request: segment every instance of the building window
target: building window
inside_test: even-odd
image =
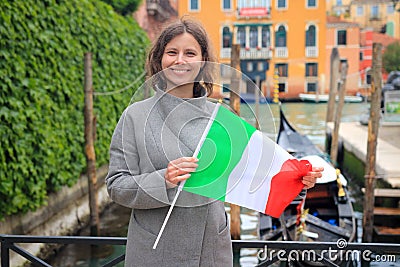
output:
[[[364,14],[364,7],[362,6],[357,6],[356,13],[357,16],[363,16]]]
[[[253,26],[251,26],[250,29],[250,33],[249,40],[251,49],[252,48],[256,48],[258,45],[258,31],[257,27]]]
[[[371,18],[378,18],[379,16],[379,6],[375,5],[374,4],[371,8]]]
[[[307,85],[307,92],[311,92],[316,93],[317,91],[317,83],[315,82],[308,82]]]
[[[277,0],[277,8],[287,8],[287,1],[285,0]]]
[[[307,2],[307,7],[310,8],[315,8],[317,6],[316,1],[317,0],[306,0]]]
[[[262,29],[262,47],[265,48],[270,46],[270,36],[269,27],[267,26],[263,26]]]
[[[387,22],[386,27],[386,34],[390,36],[394,37],[395,30],[394,32],[395,27],[394,23],[392,21],[388,21],[390,22]]]
[[[238,27],[237,34],[237,43],[243,48],[245,48],[246,44],[246,35],[245,28],[243,27]]]
[[[264,71],[264,63],[262,62],[258,62],[257,65],[257,71],[259,72]]]
[[[342,6],[342,0],[337,0],[336,3],[337,6]]]
[[[348,62],[348,60],[346,59],[340,59],[339,73],[340,72],[342,71],[342,65],[345,64],[347,65],[347,69],[349,67]]]
[[[252,72],[253,70],[253,62],[248,62],[247,65],[247,70],[248,72]]]
[[[278,91],[281,92],[286,92],[286,83],[278,83]]]
[[[306,33],[306,47],[315,47],[316,45],[316,27],[314,25],[310,25],[307,30]]]
[[[232,0],[222,0],[223,4],[223,10],[231,10],[232,8]]]
[[[363,59],[363,52],[360,52],[359,55],[359,60],[362,61]]]
[[[266,7],[268,6],[270,1],[266,0],[238,0],[237,5],[238,3],[238,8],[253,8],[262,7]]]
[[[286,47],[286,30],[284,26],[282,25],[280,26],[279,27],[277,33],[276,31],[275,42],[275,47]]]
[[[258,91],[258,88],[254,81],[250,80],[247,80],[246,83],[246,89],[245,89],[247,93],[252,94],[254,94],[256,92],[256,88]]]
[[[223,38],[222,42],[223,46],[223,48],[230,48],[232,44],[232,35],[230,31],[229,27],[224,27],[223,30],[223,35],[222,33]]]
[[[279,64],[275,64],[275,73],[278,74],[279,77],[288,77],[288,64],[286,63],[277,63]]]
[[[347,43],[347,34],[346,30],[338,30],[337,33],[337,45],[346,45]]]
[[[306,63],[306,71],[305,76],[308,77],[317,77],[318,75],[318,63]]]
[[[189,7],[190,11],[198,11],[199,9],[199,0],[189,0]]]
[[[366,84],[371,85],[372,81],[372,71],[370,70],[368,70],[366,74]]]
[[[230,78],[232,75],[231,70],[232,72],[232,69],[229,64],[220,64],[220,71],[221,77],[226,78]]]
[[[387,4],[387,12],[385,12],[389,15],[394,14],[394,4]]]
[[[222,92],[225,93],[230,93],[231,92],[230,88],[230,84],[223,83]]]

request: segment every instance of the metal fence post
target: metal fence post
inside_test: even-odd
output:
[[[10,251],[9,247],[10,247],[7,241],[3,238],[1,238],[1,251],[0,249],[1,257],[1,266],[4,267],[9,267],[10,265],[9,253]]]

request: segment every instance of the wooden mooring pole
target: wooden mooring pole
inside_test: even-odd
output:
[[[339,134],[339,130],[343,107],[346,87],[346,81],[348,69],[348,64],[344,62],[341,66],[341,78],[339,84],[339,101],[338,101],[336,110],[334,118],[334,128],[332,136],[331,149],[330,153],[331,161],[335,166],[336,168],[338,165],[337,160],[338,152]]]
[[[230,91],[230,107],[235,111],[237,115],[240,115],[240,81],[241,77],[240,72],[240,45],[233,43],[231,51],[231,66],[234,70],[232,71]],[[232,204],[230,204],[230,224],[231,238],[234,240],[240,240],[240,206]]]
[[[85,102],[84,111],[84,118],[85,128],[84,132],[85,142],[85,151],[87,166],[87,171],[89,194],[90,222],[90,232],[92,236],[98,236],[100,232],[99,229],[99,216],[97,196],[97,191],[96,166],[96,162],[94,145],[95,133],[95,119],[93,115],[93,93],[92,74],[92,70],[91,53],[85,53],[84,60],[84,104]]]
[[[233,44],[231,50],[231,64],[232,72],[230,88],[230,107],[238,114],[236,115],[240,115],[240,82],[241,78],[240,71],[240,45],[236,44]]]
[[[374,209],[374,194],[376,170],[375,170],[377,142],[379,126],[379,122],[381,113],[381,103],[382,81],[382,44],[378,43],[373,43],[372,68],[371,95],[370,118],[368,124],[368,137],[367,154],[365,174],[365,191],[363,212],[363,231],[362,242],[372,242],[373,233],[374,215],[373,213]]]
[[[339,66],[340,60],[338,50],[335,46],[332,50],[330,58],[330,79],[329,98],[327,108],[327,113],[326,122],[333,122],[334,115],[335,101],[336,96],[338,88],[339,70]]]

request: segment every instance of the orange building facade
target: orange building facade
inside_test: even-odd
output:
[[[360,29],[358,24],[342,20],[337,17],[327,17],[327,29],[326,52],[329,61],[333,47],[337,47],[341,62],[347,62],[348,66],[346,81],[346,94],[353,95],[359,92],[361,81],[359,69],[360,59]],[[330,64],[328,63],[325,71],[329,78]],[[359,93],[365,93],[364,91]]]
[[[365,25],[354,18],[387,18],[384,22],[388,22],[392,13],[394,21],[399,21],[400,12],[393,13],[393,3],[388,0],[383,0],[377,4],[373,1],[361,0],[357,1],[343,0],[198,0],[146,0],[135,15],[139,23],[148,33],[152,41],[166,24],[185,15],[197,18],[205,27],[211,39],[220,63],[230,65],[231,49],[233,44],[240,44],[241,71],[257,84],[267,98],[272,99],[278,89],[280,100],[298,99],[299,93],[314,93],[325,94],[329,93],[330,73],[330,55],[334,47],[338,48],[340,59],[348,63],[349,68],[346,80],[346,94],[351,95],[358,93],[368,94],[368,73],[371,64],[370,45],[365,43],[365,32],[370,32],[370,29],[361,30]],[[230,81],[221,75],[220,88],[215,90],[217,98],[229,91]],[[254,95],[255,87],[245,83],[240,85],[241,92]],[[398,22],[395,26],[385,23],[388,34],[398,32]],[[390,36],[380,35],[379,42],[386,40]],[[339,15],[341,17],[327,16],[327,13]]]
[[[286,98],[288,99],[297,98],[300,93],[319,93],[325,90],[326,84],[326,75],[325,71],[326,61],[326,52],[325,48],[326,40],[326,12],[325,1],[321,0],[310,1],[306,0],[277,1],[272,1],[272,7],[271,16],[273,24],[273,51],[274,53],[271,62],[272,67],[268,72],[270,77],[276,72],[279,77],[279,89],[281,98]],[[282,37],[286,34],[286,40]],[[270,80],[268,84],[273,84]]]
[[[178,16],[189,15],[200,20],[208,32],[221,63],[230,64],[231,44],[240,44],[241,71],[255,82],[259,80],[259,86],[267,98],[273,97],[274,84],[278,84],[280,99],[297,99],[299,94],[306,92],[313,93],[326,91],[327,82],[326,73],[326,8],[324,0],[224,0],[215,1],[194,0],[179,1],[178,8]],[[253,93],[254,87],[246,87],[245,84],[242,88],[242,93]],[[274,79],[274,74],[278,74],[279,78]],[[229,83],[223,86],[229,87]]]

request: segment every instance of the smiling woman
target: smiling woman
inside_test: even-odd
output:
[[[215,64],[208,37],[203,27],[199,23],[189,19],[182,19],[167,27],[161,34],[150,51],[147,62],[148,79],[142,88],[152,87],[155,92],[154,96],[132,104],[124,111],[116,127],[111,141],[109,173],[106,178],[108,192],[113,201],[132,209],[129,225],[125,261],[126,266],[233,266],[233,258],[228,221],[223,202],[178,188],[199,168],[198,159],[194,157],[196,149],[215,109],[216,104],[207,100],[207,95],[212,92],[215,75],[222,65]],[[302,176],[302,181],[306,188],[312,187],[319,173],[315,171]],[[221,158],[215,157],[215,163],[218,169],[221,165]],[[241,159],[243,152],[237,149],[233,153]],[[167,224],[162,224],[165,218],[169,219]],[[158,233],[163,233],[160,240]]]
[[[148,84],[155,90],[155,95],[148,99],[134,103],[126,109],[116,127],[111,143],[109,172],[106,179],[107,187],[110,197],[117,203],[132,209],[128,232],[125,266],[232,266],[233,260],[229,229],[226,212],[222,202],[186,192],[182,192],[171,215],[168,223],[156,249],[152,248],[176,192],[178,183],[187,180],[197,167],[197,159],[192,156],[216,104],[207,101],[207,95],[212,92],[213,82],[213,68],[207,66],[207,63],[216,61],[210,48],[208,36],[201,24],[190,19],[182,19],[169,26],[162,32],[149,53],[147,63]]]

